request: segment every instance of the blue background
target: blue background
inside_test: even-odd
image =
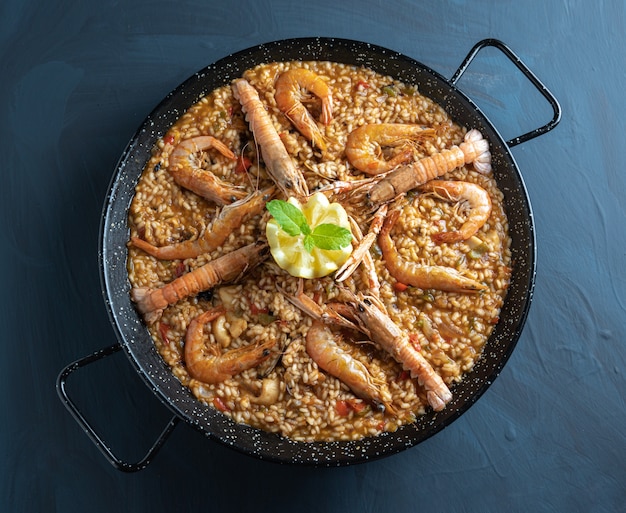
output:
[[[68,1],[3,0],[0,6],[0,270],[1,274],[0,443],[0,509],[13,512],[210,511],[359,511],[364,512],[455,511],[612,512],[626,510],[626,410],[625,406],[626,320],[625,149],[626,9],[623,1],[466,1],[350,0],[201,2],[84,0]],[[512,358],[489,390],[465,415],[431,439],[400,454],[366,464],[336,469],[289,467],[258,461],[212,442],[187,425],[179,425],[153,462],[143,471],[127,475],[111,467],[57,399],[54,380],[65,364],[115,342],[100,290],[97,248],[102,206],[116,162],[141,121],[166,94],[195,71],[228,54],[266,41],[305,36],[331,36],[371,42],[406,54],[450,78],[472,46],[481,39],[495,37],[509,45],[560,100],[564,118],[554,131],[511,149],[525,180],[535,215],[538,254],[535,296],[525,329]],[[129,459],[141,457],[170,415],[137,376],[122,352],[71,376],[75,396],[115,449]],[[517,70],[496,51],[484,50],[457,85],[481,107],[506,140],[548,122],[552,111]]]

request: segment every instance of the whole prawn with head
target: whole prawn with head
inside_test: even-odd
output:
[[[287,70],[279,75],[275,84],[275,100],[279,109],[304,137],[323,152],[328,148],[324,137],[315,120],[303,102],[308,91],[321,100],[321,122],[326,126],[332,121],[333,107],[333,101],[331,91],[326,82],[317,74],[305,68],[296,68]]]
[[[392,200],[400,195],[466,164],[473,164],[474,169],[483,174],[491,173],[491,155],[488,142],[478,130],[474,129],[467,132],[462,143],[411,163],[403,165],[392,171],[370,189],[368,196],[371,205],[378,205]]]
[[[217,249],[234,231],[251,218],[262,213],[268,200],[274,195],[275,187],[271,187],[257,191],[242,199],[223,207],[220,213],[198,238],[158,247],[138,237],[131,237],[131,244],[139,248],[157,259],[168,260],[193,258]]]
[[[455,202],[459,205],[466,205],[470,211],[461,227],[457,230],[433,234],[432,239],[437,243],[452,243],[466,240],[473,236],[487,221],[491,212],[492,206],[491,198],[486,190],[477,184],[471,182],[457,181],[431,180],[417,188],[420,193],[428,193],[444,201]]]
[[[346,350],[340,346],[337,340],[341,336],[332,332],[330,328],[320,321],[316,320],[309,329],[306,336],[306,352],[317,365],[324,371],[337,378],[351,389],[358,397],[371,402],[379,409],[396,416],[396,411],[391,405],[383,390],[382,384],[372,375],[367,367],[360,361],[356,359]]]
[[[201,160],[200,154],[209,149],[214,149],[228,159],[235,160],[235,155],[224,143],[211,136],[197,136],[180,142],[174,149],[169,157],[168,170],[177,184],[219,205],[226,205],[246,197],[247,193],[242,189],[225,182],[211,172],[202,168],[200,164]]]
[[[350,164],[360,171],[372,175],[376,175],[390,171],[400,165],[414,160],[414,144],[420,140],[435,135],[435,130],[414,124],[388,123],[379,123],[377,124],[365,124],[355,129],[349,134],[346,142],[345,153]],[[401,147],[395,155],[386,158],[383,151],[384,147]]]
[[[487,289],[486,285],[464,275],[454,268],[437,265],[423,265],[403,259],[391,236],[391,232],[401,213],[400,209],[393,209],[388,213],[378,237],[378,242],[387,270],[397,281],[403,284],[420,288],[425,290],[433,289],[451,292],[466,293],[478,293]]]
[[[274,338],[259,344],[250,344],[222,353],[218,344],[207,344],[204,339],[204,326],[224,313],[224,308],[218,307],[201,314],[193,319],[188,326],[185,338],[184,356],[186,367],[191,377],[208,384],[220,383],[231,377],[244,371],[259,365],[271,356],[271,350],[277,342]]]
[[[232,84],[233,95],[240,103],[254,137],[260,148],[262,157],[270,176],[286,197],[294,196],[304,201],[309,194],[307,183],[301,171],[297,169],[286,149],[263,104],[256,89],[246,79],[237,79]]]
[[[219,284],[234,282],[264,260],[269,254],[269,249],[266,242],[256,242],[243,247],[209,262],[185,274],[158,288],[138,287],[131,289],[131,298],[135,303],[137,308],[147,323],[152,323],[158,320],[165,308],[187,297],[193,296],[203,291],[208,290]]]

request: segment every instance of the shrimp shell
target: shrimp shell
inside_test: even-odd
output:
[[[185,241],[161,247],[155,246],[137,237],[131,237],[131,244],[141,249],[150,255],[158,259],[167,260],[193,258],[212,251],[222,245],[231,233],[243,223],[255,216],[263,212],[266,203],[273,195],[275,191],[274,186],[254,193],[249,196],[224,207],[211,226],[206,228],[203,234],[198,239]]]
[[[208,384],[214,384],[222,382],[229,378],[246,370],[257,366],[270,357],[271,353],[270,349],[276,344],[276,340],[271,339],[259,345],[254,344],[240,347],[222,354],[217,344],[205,344],[204,339],[204,326],[224,313],[224,307],[219,307],[200,314],[191,321],[187,329],[185,340],[184,354],[186,367],[191,377]]]
[[[348,161],[357,169],[367,174],[374,175],[386,172],[413,159],[413,149],[410,142],[434,135],[435,130],[413,124],[391,123],[378,123],[376,124],[365,124],[352,131],[347,138],[345,152]],[[383,157],[381,146],[400,146],[404,146],[399,153],[388,160]]]
[[[379,302],[374,298],[353,293],[345,288],[345,292],[350,298],[348,302],[353,308],[354,313],[363,332],[367,334],[371,340],[379,345],[409,372],[413,378],[417,378],[426,390],[427,400],[435,411],[441,411],[452,398],[452,394],[443,380],[424,357],[411,343],[408,335],[400,329],[386,313],[375,304]]]
[[[489,193],[483,188],[477,184],[461,181],[451,181],[433,180],[422,185],[417,189],[421,192],[427,192],[431,193],[437,197],[446,201],[464,202],[468,204],[470,211],[463,225],[457,231],[443,232],[433,234],[431,238],[437,243],[452,243],[466,240],[473,236],[485,223],[488,219],[491,212],[492,205]]]
[[[200,292],[211,288],[219,284],[234,282],[244,274],[264,260],[269,254],[267,242],[258,242],[243,247],[209,262],[179,277],[159,288],[137,287],[130,290],[131,298],[136,304],[137,308],[148,324],[152,323],[159,319],[164,308],[186,297],[194,296]]]
[[[265,107],[261,101],[258,92],[246,79],[238,79],[233,82],[232,87],[234,96],[240,103],[254,137],[260,148],[262,157],[268,172],[276,184],[287,197],[295,195],[299,198],[305,198],[309,193],[304,176],[296,167],[279,136]]]
[[[450,267],[431,265],[421,265],[403,260],[398,252],[390,235],[391,230],[400,214],[400,209],[389,212],[378,237],[378,242],[382,252],[384,261],[388,271],[400,283],[425,289],[433,289],[451,292],[475,293],[488,289],[486,285],[467,277]]]
[[[209,171],[200,168],[196,155],[200,152],[209,149],[215,149],[229,159],[234,160],[236,155],[223,143],[212,136],[197,136],[180,142],[172,152],[169,158],[168,170],[178,185],[190,190],[203,197],[220,205],[225,205],[246,197],[246,192],[222,180]]]
[[[463,143],[458,146],[453,146],[440,152],[394,170],[387,176],[371,188],[368,195],[369,201],[374,205],[389,201],[401,194],[407,192],[428,181],[443,175],[463,165],[473,163],[475,169],[484,174],[491,172],[491,158],[488,141],[484,139],[478,130],[474,129],[467,132]]]
[[[314,321],[306,336],[306,352],[320,368],[337,378],[351,389],[358,397],[372,402],[380,408],[385,410],[392,414],[397,413],[384,398],[381,388],[365,365],[339,346],[335,338],[341,336],[334,333],[320,321]]]
[[[323,136],[313,117],[302,102],[301,89],[306,89],[322,100],[322,122],[327,126],[332,120],[333,101],[330,89],[324,80],[314,72],[304,68],[289,69],[278,76],[275,86],[275,99],[278,107],[303,136],[322,151],[326,151],[327,146]]]

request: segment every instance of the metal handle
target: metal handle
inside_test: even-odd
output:
[[[507,146],[512,147],[532,139],[550,131],[559,123],[561,116],[561,108],[557,100],[554,96],[547,88],[521,60],[514,52],[503,43],[496,39],[486,39],[479,42],[473,47],[450,80],[451,83],[455,85],[469,66],[480,50],[488,46],[496,48],[502,52],[529,80],[537,89],[544,98],[549,102],[552,107],[554,115],[550,122],[538,128],[507,141]]]
[[[175,414],[170,420],[144,457],[136,463],[130,463],[122,460],[116,456],[97,432],[89,423],[69,396],[66,387],[67,378],[75,371],[80,368],[116,353],[122,348],[119,343],[100,350],[90,355],[71,363],[62,370],[58,376],[56,386],[59,397],[81,427],[110,463],[119,470],[126,472],[135,472],[143,469],[148,465],[169,436],[180,419]]]

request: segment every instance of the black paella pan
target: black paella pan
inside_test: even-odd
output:
[[[146,119],[129,143],[116,168],[105,202],[101,228],[99,256],[104,299],[119,342],[72,363],[62,370],[57,381],[57,389],[64,404],[111,463],[122,471],[134,471],[145,468],[181,419],[207,436],[242,452],[262,459],[285,463],[327,466],[349,465],[393,454],[415,445],[440,431],[460,416],[483,394],[500,372],[510,356],[521,334],[532,299],[535,275],[536,248],[532,210],[521,175],[510,151],[511,147],[543,134],[555,127],[560,119],[560,108],[556,99],[506,45],[494,39],[483,40],[474,46],[450,80],[418,62],[394,51],[366,43],[334,38],[298,38],[263,44],[228,56],[197,72],[167,96]],[[482,356],[469,374],[451,388],[454,398],[442,412],[431,411],[393,433],[385,433],[354,442],[297,442],[244,425],[237,424],[216,410],[200,402],[175,377],[158,353],[146,328],[130,300],[126,264],[129,233],[127,222],[128,210],[136,184],[150,155],[151,148],[184,111],[213,89],[228,84],[248,69],[265,62],[291,60],[326,60],[367,67],[418,87],[420,92],[441,105],[459,125],[479,129],[490,143],[494,176],[505,197],[505,206],[510,225],[513,271],[509,290],[500,314],[500,320],[487,342]],[[141,461],[130,463],[117,458],[68,395],[67,379],[74,370],[120,350],[124,350],[138,373],[161,401],[173,412],[173,416],[159,437]],[[505,142],[495,128],[474,103],[455,85],[479,51],[488,46],[496,48],[511,60],[552,106],[554,117],[546,125]]]

